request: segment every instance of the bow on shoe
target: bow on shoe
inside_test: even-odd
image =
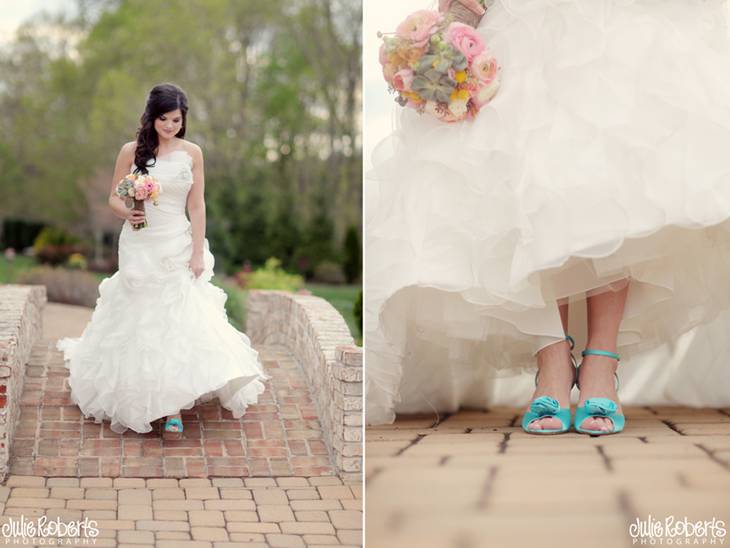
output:
[[[530,411],[531,411],[539,416],[552,415],[556,415],[560,410],[560,403],[555,399],[549,396],[541,396],[533,401],[530,407]]]
[[[584,407],[589,415],[594,415],[607,416],[613,414],[617,409],[617,405],[614,401],[607,398],[593,398],[585,400]]]

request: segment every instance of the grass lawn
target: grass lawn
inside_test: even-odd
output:
[[[16,256],[12,262],[9,261],[0,253],[0,283],[13,283],[21,273],[30,269],[36,264],[34,259],[20,255]]]
[[[345,319],[352,335],[359,343],[360,339],[360,333],[353,314],[353,309],[360,287],[359,285],[333,285],[308,283],[304,286],[314,295],[323,298],[332,304]]]
[[[15,283],[22,273],[26,272],[34,267],[38,266],[34,258],[23,256],[16,256],[12,263],[8,261],[1,253],[0,256],[0,283]],[[90,272],[100,283],[103,279],[112,275],[112,273],[108,273]]]
[[[312,294],[328,301],[344,318],[356,343],[362,345],[362,340],[353,313],[354,304],[359,290],[359,286],[332,285],[322,284],[306,284],[305,288],[312,292]],[[240,288],[230,281],[217,276],[211,282],[225,290],[229,298],[226,304],[227,313],[231,322],[240,330],[244,330],[245,324],[245,305],[247,298],[247,291]]]

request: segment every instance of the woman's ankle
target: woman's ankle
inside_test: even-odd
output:
[[[617,342],[615,337],[606,337],[594,336],[588,339],[586,346],[586,349],[598,350],[616,353],[617,349]]]

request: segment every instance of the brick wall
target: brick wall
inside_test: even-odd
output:
[[[321,421],[325,440],[332,460],[343,480],[359,482],[362,478],[363,432],[362,410],[363,386],[362,349],[356,346],[344,320],[331,304],[318,297],[275,291],[256,290],[249,293],[247,304],[247,320],[246,331],[253,344],[276,344],[285,346],[292,352],[303,368]]]
[[[45,286],[0,285],[0,481],[4,480],[8,470],[10,451],[14,431],[20,412],[20,400],[22,395],[25,370],[33,345],[40,338],[42,331],[42,309],[46,302]]]

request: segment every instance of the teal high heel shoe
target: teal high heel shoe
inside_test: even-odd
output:
[[[183,425],[181,420],[177,418],[168,418],[165,423],[164,428],[164,437],[167,439],[176,439],[182,437],[183,429]],[[172,426],[176,426],[177,430],[170,429]]]
[[[543,435],[564,433],[570,429],[571,419],[570,407],[561,408],[558,400],[549,396],[540,396],[531,403],[529,410],[523,416],[521,425],[524,431],[531,434]],[[534,420],[545,417],[556,417],[561,423],[561,428],[557,429],[541,430],[534,430],[529,428],[529,424]],[[566,335],[566,339],[570,344],[571,352],[570,356],[574,367],[574,379],[571,388],[577,383],[577,366],[572,351],[574,349],[575,343],[572,337]],[[538,383],[539,369],[535,376],[535,387]]]
[[[623,430],[625,423],[625,419],[624,415],[617,413],[618,406],[616,402],[608,398],[601,397],[585,399],[584,405],[577,407],[574,419],[574,427],[577,432],[592,435],[605,435],[618,433]],[[604,417],[610,419],[613,424],[613,429],[608,431],[584,429],[580,426],[586,419],[592,417]],[[602,356],[614,359],[618,362],[620,358],[618,354],[608,351],[589,349],[585,349],[582,353],[583,357],[590,355]],[[616,387],[617,392],[619,388],[619,378],[617,373],[615,373]],[[576,372],[576,386],[580,389],[578,379],[579,365]]]

